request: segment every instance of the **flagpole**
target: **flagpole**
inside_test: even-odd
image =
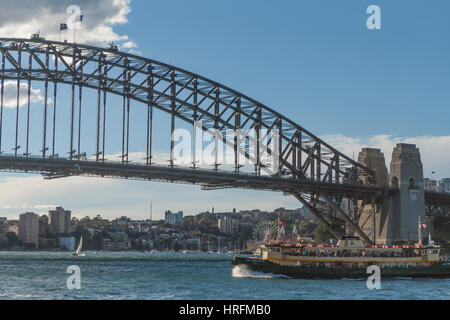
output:
[[[419,221],[418,236],[418,245],[421,246],[422,246],[422,236],[421,229],[422,227],[421,216],[419,216]]]

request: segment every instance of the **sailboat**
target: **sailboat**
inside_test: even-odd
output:
[[[85,256],[85,254],[81,253],[82,245],[82,235],[81,235],[79,244],[76,251],[74,253],[73,251],[73,256]]]

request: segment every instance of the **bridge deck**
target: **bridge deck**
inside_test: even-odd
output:
[[[87,176],[169,182],[179,183],[198,184],[210,187],[227,187],[286,192],[325,193],[355,196],[361,199],[369,197],[381,198],[387,194],[393,194],[397,190],[374,186],[362,186],[358,184],[338,184],[296,179],[276,176],[259,175],[248,173],[218,170],[196,169],[184,167],[175,167],[159,165],[131,164],[110,161],[100,162],[89,160],[71,160],[63,158],[20,157],[3,155],[0,159],[0,171],[13,171],[42,174],[48,179],[75,176]]]

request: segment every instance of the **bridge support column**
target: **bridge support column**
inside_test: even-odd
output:
[[[423,176],[423,169],[419,150],[415,145],[407,144],[398,144],[394,149],[390,166],[389,183],[387,181],[387,169],[385,165],[384,155],[377,149],[363,149],[357,161],[375,171],[375,184],[384,186],[388,185],[393,188],[398,188],[399,192],[392,196],[386,196],[382,201],[374,202],[370,199],[364,203],[361,201],[358,202],[361,212],[357,218],[357,222],[360,227],[371,239],[375,238],[377,243],[386,244],[391,244],[398,241],[418,241],[418,221],[420,216],[422,221],[426,221],[425,214],[425,206]],[[370,181],[364,175],[357,178],[361,184],[370,184]]]
[[[357,201],[358,213],[355,219],[357,224],[363,231],[374,243],[387,244],[390,242],[391,234],[391,230],[389,222],[389,205],[387,197],[384,201],[377,201],[373,198],[369,198],[364,201]],[[387,178],[388,174],[384,155],[380,149],[364,148],[360,153],[358,157],[358,162],[375,171],[375,181],[371,181],[368,176],[359,175],[358,179],[359,183],[366,185],[375,184],[383,187],[387,186]]]
[[[396,195],[392,197],[392,202],[389,215],[393,216],[393,232],[392,237],[394,241],[418,241],[418,222],[420,216],[422,221],[426,221],[425,212],[425,196],[424,189],[423,168],[419,149],[414,144],[398,144],[394,149],[390,169],[390,181],[391,187],[398,187],[399,191]]]

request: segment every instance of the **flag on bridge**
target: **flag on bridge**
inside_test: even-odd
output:
[[[420,224],[419,226],[421,230],[425,229],[426,228],[426,224]]]
[[[67,30],[68,29],[68,25],[65,23],[61,23],[60,26],[60,31]]]
[[[84,17],[84,15],[78,15],[77,17],[76,15],[75,22],[82,22]]]

